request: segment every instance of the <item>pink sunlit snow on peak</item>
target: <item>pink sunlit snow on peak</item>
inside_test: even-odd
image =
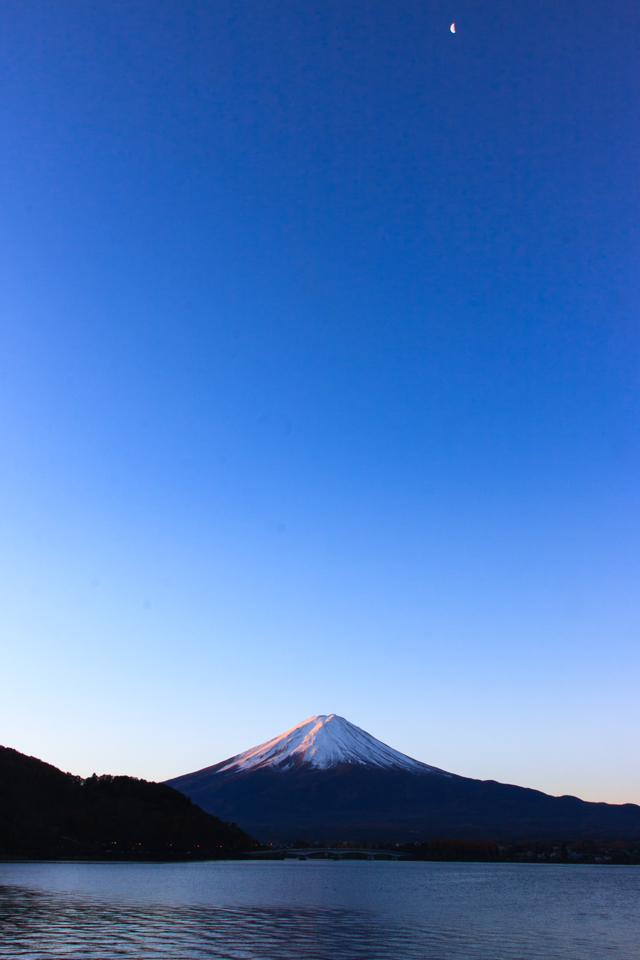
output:
[[[218,773],[227,770],[244,771],[260,767],[273,767],[282,770],[301,764],[308,764],[316,768],[325,769],[344,764],[353,764],[409,770],[417,772],[444,772],[413,759],[386,745],[358,727],[339,716],[332,714],[311,717],[280,735],[224,762],[217,767]]]

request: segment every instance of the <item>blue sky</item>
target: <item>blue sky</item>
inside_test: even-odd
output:
[[[640,679],[638,369],[638,24],[632,4],[517,3],[324,1],[5,3],[0,14],[0,498],[3,688],[0,741],[79,773],[123,772],[160,780],[224,759],[316,713],[337,712],[409,755],[456,772],[604,800],[640,802],[638,684]]]

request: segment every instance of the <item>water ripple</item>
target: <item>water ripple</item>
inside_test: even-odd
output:
[[[243,871],[231,864],[201,865],[200,872],[178,873],[163,865],[118,866],[48,864],[35,866],[15,865],[18,883],[7,883],[13,865],[3,865],[0,872],[6,883],[0,887],[0,954],[3,958],[125,960],[200,960],[205,957],[226,960],[604,960],[636,960],[640,954],[640,871],[624,875],[616,870],[544,872],[525,866],[519,870],[473,865],[405,865],[363,864],[355,870],[336,864],[293,869],[273,864]]]

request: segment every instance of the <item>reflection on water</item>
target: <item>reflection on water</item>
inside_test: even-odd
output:
[[[0,864],[0,956],[10,958],[173,958],[228,958],[232,960],[481,960],[637,960],[640,955],[640,867],[614,867],[400,863],[293,863],[148,864]]]

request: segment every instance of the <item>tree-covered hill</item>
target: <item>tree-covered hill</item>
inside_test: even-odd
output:
[[[10,748],[0,747],[0,857],[140,859],[207,859],[234,856],[259,846],[240,828],[203,811],[183,794],[169,786],[124,776],[93,776],[84,780]]]

